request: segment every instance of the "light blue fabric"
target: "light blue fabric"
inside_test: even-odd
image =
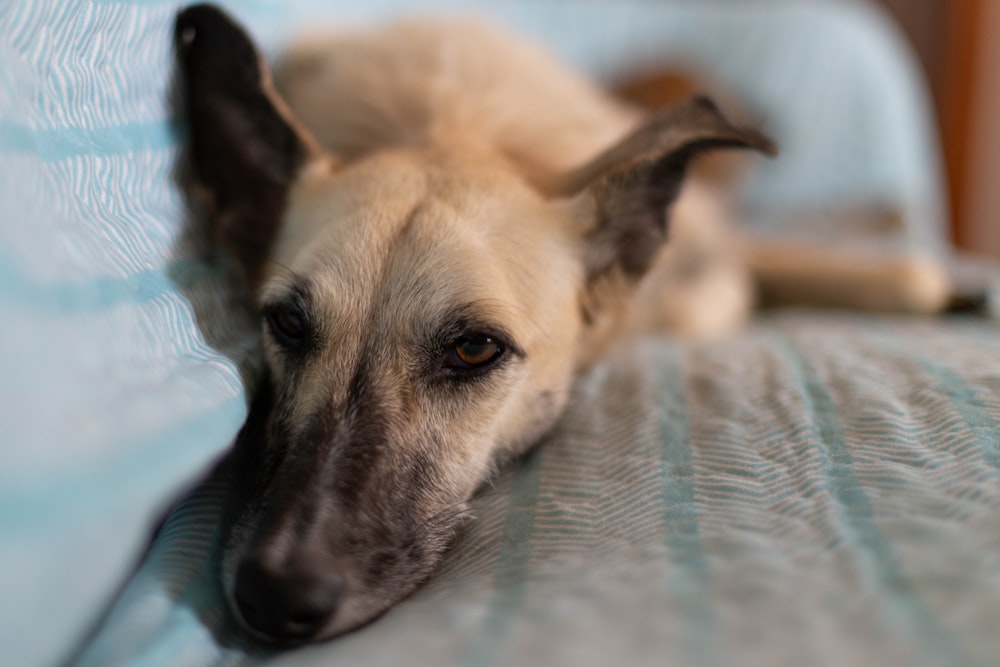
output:
[[[27,667],[53,664],[72,650],[127,578],[160,512],[223,453],[246,413],[242,377],[252,365],[253,332],[220,271],[205,263],[172,176],[182,131],[169,105],[172,64],[168,35],[178,2],[154,0],[26,0],[0,4],[0,313],[0,609],[0,662]],[[571,61],[607,77],[666,55],[688,58],[717,73],[763,112],[786,151],[782,159],[764,168],[751,190],[754,201],[774,206],[824,205],[843,201],[845,193],[905,207],[910,241],[937,244],[940,197],[935,156],[921,88],[895,34],[863,6],[616,2],[589,3],[484,0],[460,6],[486,12],[542,38]],[[184,603],[148,574],[161,566],[180,579],[191,563],[169,560],[194,539],[196,554],[206,547],[205,524],[174,518],[178,539],[164,543],[117,612],[112,644],[157,664],[202,664],[213,655],[230,655],[211,635],[213,601],[209,589],[184,588]],[[395,13],[403,2],[330,3],[316,0],[226,2],[272,52],[295,27],[322,17],[367,20]],[[190,598],[206,600],[208,619],[193,616]],[[812,130],[821,111],[834,119],[818,137]],[[686,537],[669,548],[684,552]],[[441,1],[418,6],[456,7]],[[500,627],[515,623],[501,613]]]
[[[730,341],[689,345],[649,341],[617,348],[577,385],[564,423],[529,459],[514,467],[474,502],[475,520],[450,553],[439,574],[411,598],[365,630],[331,642],[280,654],[245,644],[232,630],[213,570],[220,486],[207,486],[175,515],[155,550],[78,666],[196,667],[261,664],[291,667],[370,665],[462,666],[561,665],[577,667],[694,665],[770,667],[888,665],[895,667],[991,667],[1000,653],[1000,549],[1000,331],[994,323],[791,313],[765,319]]]

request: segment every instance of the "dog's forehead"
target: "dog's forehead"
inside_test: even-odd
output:
[[[447,310],[470,304],[484,309],[499,319],[515,319],[538,288],[534,274],[548,271],[559,253],[566,254],[566,236],[547,204],[513,176],[480,163],[449,159],[439,162],[418,153],[399,153],[377,157],[338,173],[305,174],[290,195],[288,213],[274,253],[273,276],[264,292],[280,290],[288,275],[286,268],[309,281],[330,317],[338,320],[368,318],[376,311],[390,313],[396,320],[413,322],[443,315]]]
[[[307,167],[289,193],[287,208],[273,255],[274,269],[289,268],[300,274],[312,276],[333,272],[341,274],[344,283],[370,283],[390,245],[411,212],[427,195],[427,175],[415,160],[404,154],[373,159],[347,169],[325,170]]]

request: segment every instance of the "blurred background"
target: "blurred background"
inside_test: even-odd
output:
[[[929,82],[943,147],[948,187],[952,238],[959,247],[1000,257],[1000,226],[997,219],[1000,208],[1000,190],[997,186],[1000,172],[1000,3],[995,0],[878,0],[898,22],[912,45]]]

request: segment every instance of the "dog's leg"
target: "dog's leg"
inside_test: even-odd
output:
[[[745,243],[745,256],[757,282],[762,305],[809,305],[851,308],[871,311],[928,314],[940,313],[948,307],[953,291],[951,281],[943,262],[918,251],[880,251],[855,247],[834,247],[815,244],[753,240]]]

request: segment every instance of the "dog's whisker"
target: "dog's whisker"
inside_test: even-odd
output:
[[[413,531],[418,534],[429,526],[440,524],[447,524],[452,520],[466,514],[472,513],[467,502],[462,501],[446,507],[435,513],[418,525]]]

